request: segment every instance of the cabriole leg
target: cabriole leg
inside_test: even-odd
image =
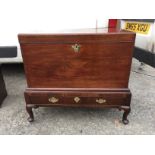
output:
[[[32,107],[26,107],[26,111],[27,111],[29,115],[28,120],[29,122],[33,122],[34,121],[34,117],[32,109]]]
[[[125,107],[121,107],[121,109],[125,110],[124,111],[122,119],[122,121],[125,125],[129,123],[129,120],[127,118],[131,110],[131,108],[129,107],[123,106]]]

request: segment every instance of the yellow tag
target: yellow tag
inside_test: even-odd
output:
[[[146,23],[136,22],[126,22],[125,24],[125,28],[126,30],[138,33],[144,34],[148,34],[148,33],[150,29],[150,24]]]

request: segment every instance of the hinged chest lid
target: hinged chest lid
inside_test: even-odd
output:
[[[59,32],[49,33],[43,33],[37,34],[39,33],[32,34],[34,33],[26,34],[19,34],[18,36],[20,44],[37,43],[76,43],[74,42],[81,43],[98,42],[131,42],[133,41],[135,37],[135,33],[123,30],[119,30],[112,28],[105,28],[101,29],[87,29],[75,30]]]

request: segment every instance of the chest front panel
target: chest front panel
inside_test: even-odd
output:
[[[132,54],[133,42],[92,42],[87,43],[77,42],[67,43],[39,43],[23,44],[22,49],[23,57],[25,65],[25,69],[27,76],[28,87],[39,88],[122,88],[127,87],[130,69]]]

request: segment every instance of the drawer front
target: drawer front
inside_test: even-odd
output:
[[[126,88],[128,84],[128,81],[130,69],[132,54],[133,42],[119,43],[116,42],[106,43],[97,42],[93,43],[76,43],[72,43],[64,44],[60,43],[56,44],[26,44],[22,45],[22,50],[25,67],[26,74],[27,76],[28,86],[32,88]]]
[[[30,99],[30,103],[32,104],[45,105],[62,105],[81,106],[92,106],[117,105],[121,105],[128,104],[127,101],[128,101],[129,93],[120,93],[116,92],[96,93],[49,93],[38,93],[34,92],[36,93],[29,93],[28,95]]]

